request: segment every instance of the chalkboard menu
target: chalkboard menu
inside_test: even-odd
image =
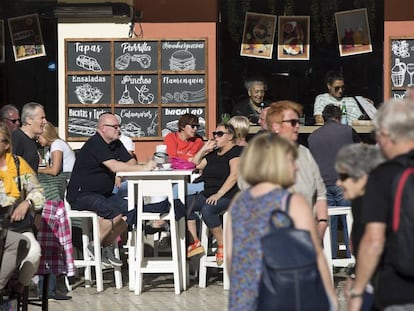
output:
[[[101,113],[109,111],[119,116],[121,120],[121,131],[135,140],[162,140],[165,135],[172,131],[177,131],[178,118],[185,113],[192,113],[198,116],[200,120],[199,134],[205,136],[207,124],[208,91],[207,86],[208,75],[207,68],[207,39],[161,39],[147,40],[125,39],[86,39],[65,39],[66,110],[67,140],[78,141],[86,140],[95,133],[97,121]]]
[[[391,38],[390,47],[391,47],[390,76],[391,91],[390,98],[405,98],[406,88],[411,85],[414,85],[414,38],[398,37],[400,38]]]

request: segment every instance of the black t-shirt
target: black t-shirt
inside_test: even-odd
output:
[[[353,222],[352,225],[352,236],[351,234],[352,241],[353,253],[356,258],[358,256],[357,255],[359,244],[363,235],[365,226],[362,222],[361,217],[362,205],[363,201],[363,197],[361,196],[352,201],[351,205],[352,205]]]
[[[397,179],[404,169],[403,164],[408,163],[408,159],[414,157],[414,150],[409,153],[399,156],[378,166],[369,176],[363,201],[363,207],[361,211],[361,219],[362,223],[367,223],[378,222],[386,224],[386,241],[392,232],[393,195],[395,190],[396,177]],[[374,291],[377,303],[382,307],[399,304],[414,303],[414,278],[408,278],[398,274],[388,262],[387,253],[387,241],[376,274],[374,281]]]
[[[75,201],[79,193],[84,192],[95,192],[109,197],[112,193],[116,174],[108,169],[102,162],[113,159],[124,162],[128,162],[132,157],[125,148],[122,143],[118,140],[108,144],[104,141],[100,134],[97,133],[90,138],[78,152],[68,187],[68,191],[67,198],[70,203]]]
[[[39,158],[36,141],[28,136],[19,128],[12,132],[12,137],[13,153],[22,157],[31,167],[36,174],[37,174],[39,162]]]
[[[217,150],[213,151],[206,156],[207,164],[203,171],[202,175],[205,182],[203,194],[208,197],[216,193],[221,187],[230,174],[230,160],[236,157],[240,157],[243,147],[235,145],[231,149],[221,156],[217,154]],[[237,183],[223,196],[230,199],[239,191]]]

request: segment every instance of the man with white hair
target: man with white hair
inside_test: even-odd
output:
[[[400,99],[387,101],[379,109],[374,118],[374,127],[378,144],[387,161],[373,170],[369,176],[362,204],[361,217],[360,221],[366,226],[358,250],[355,279],[347,294],[348,300],[348,310],[361,310],[364,290],[370,280],[374,278],[374,290],[375,300],[379,308],[386,311],[403,310],[414,310],[414,278],[397,270],[391,249],[392,243],[401,232],[393,230],[393,215],[395,191],[395,185],[404,170],[413,163],[414,155],[414,101]]]

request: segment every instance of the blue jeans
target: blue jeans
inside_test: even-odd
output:
[[[200,192],[195,198],[195,203],[190,205],[193,208],[188,217],[189,220],[196,218],[194,211],[201,211],[202,217],[208,228],[213,228],[218,227],[222,225],[221,218],[220,216],[226,211],[230,204],[231,200],[227,198],[223,197],[218,200],[216,205],[207,204],[206,201],[207,198],[202,194]]]
[[[346,257],[349,258],[351,257],[349,246],[349,241],[348,230],[346,220],[346,215],[341,215],[339,216],[330,216],[331,237],[332,257],[334,260],[337,256],[337,249],[338,251],[337,242],[337,233],[338,223],[339,219],[342,223],[343,229],[343,239],[345,243],[346,247]],[[342,188],[335,185],[336,186],[326,186],[327,194],[327,202],[329,207],[340,206],[350,206],[350,201],[346,200],[343,196],[343,192]]]

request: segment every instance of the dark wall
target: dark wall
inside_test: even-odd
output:
[[[330,41],[324,40],[316,42],[312,27],[311,5],[313,1],[305,0],[294,0],[293,14],[286,15],[311,15],[311,43],[310,60],[294,61],[277,61],[277,46],[274,47],[272,60],[240,56],[240,47],[244,21],[240,23],[237,36],[234,24],[226,13],[231,9],[230,4],[235,1],[221,1],[222,22],[220,24],[220,41],[219,39],[221,94],[227,95],[220,97],[225,110],[229,110],[232,104],[236,103],[240,97],[247,96],[243,83],[247,77],[262,75],[268,83],[267,100],[273,100],[290,99],[303,104],[308,123],[312,123],[313,107],[314,99],[318,94],[326,92],[326,85],[324,79],[326,72],[330,70],[336,70],[344,73],[347,95],[362,95],[371,99],[376,103],[380,103],[383,99],[383,9],[384,5],[382,0],[376,1],[376,12],[371,25],[372,53],[341,57],[339,56],[338,43],[335,23],[329,25],[335,30]],[[250,6],[246,11],[281,16],[285,9],[282,1],[278,2],[279,7],[273,8],[274,12],[270,12],[267,2],[256,2],[250,1]],[[337,1],[338,6],[336,11],[354,10],[353,1]],[[242,5],[238,15],[244,17],[245,12]]]
[[[29,2],[18,0],[12,1],[1,1],[0,8],[0,16],[5,22],[5,40],[6,62],[0,65],[0,96],[1,104],[12,104],[20,108],[26,103],[32,101],[38,102],[45,106],[46,113],[47,117],[52,123],[57,124],[58,118],[57,80],[57,71],[48,71],[48,64],[51,62],[57,62],[57,25],[55,20],[40,20],[41,29],[47,55],[42,57],[15,62],[7,22],[7,18],[36,13],[42,5],[38,3]]]

